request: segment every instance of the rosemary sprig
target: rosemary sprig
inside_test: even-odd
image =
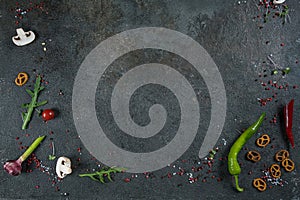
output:
[[[106,176],[109,181],[113,181],[111,177],[111,173],[117,173],[122,172],[126,170],[125,168],[113,167],[107,169],[105,168],[104,168],[97,172],[92,173],[80,174],[78,175],[81,177],[88,177],[95,181],[102,182],[100,183],[105,183],[104,176]]]
[[[22,108],[27,108],[27,112],[22,112],[22,117],[23,121],[22,130],[25,130],[27,127],[28,123],[29,123],[33,112],[35,108],[46,104],[47,102],[48,101],[37,102],[39,92],[43,90],[44,88],[45,87],[41,86],[41,76],[38,76],[36,79],[36,81],[34,87],[34,91],[27,89],[26,88],[26,92],[30,95],[32,99],[30,103],[22,104]]]

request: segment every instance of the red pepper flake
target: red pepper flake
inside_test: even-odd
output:
[[[297,89],[298,87],[299,86],[295,85],[294,84],[293,89]]]
[[[204,183],[208,181],[204,178],[205,179],[202,179],[203,184]]]
[[[19,137],[16,137],[16,140],[19,140]]]
[[[29,137],[31,135],[29,134],[25,134],[26,137]]]
[[[217,180],[219,182],[223,181],[221,180],[223,179],[219,177]]]
[[[81,148],[80,147],[76,149],[78,150],[76,151],[81,152]]]
[[[184,175],[185,171],[184,170],[180,170],[182,171],[176,173],[180,176]]]
[[[282,46],[282,47],[286,45],[283,43],[281,43],[280,46]]]
[[[129,178],[125,178],[124,181],[125,182],[127,183],[131,181],[131,179]]]
[[[38,185],[36,185],[35,188],[38,189],[41,187]]]

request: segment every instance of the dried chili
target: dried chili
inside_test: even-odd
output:
[[[292,146],[293,149],[294,147],[294,139],[292,131],[293,115],[293,109],[294,103],[294,99],[292,99],[288,104],[284,106],[284,114],[285,128],[288,140],[289,140]]]

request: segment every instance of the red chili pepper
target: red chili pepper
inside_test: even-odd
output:
[[[288,104],[284,106],[284,113],[285,127],[286,133],[289,140],[292,146],[293,149],[294,147],[294,139],[292,131],[293,115],[293,109],[294,103],[294,99],[292,99]]]

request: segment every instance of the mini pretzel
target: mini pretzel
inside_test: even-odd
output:
[[[266,190],[267,186],[266,182],[262,179],[261,178],[257,178],[253,180],[253,186],[256,188],[260,191],[261,191],[261,192]]]
[[[21,74],[20,72],[15,80],[15,84],[19,86],[21,86],[25,84],[28,80],[28,76],[25,72],[21,72]]]
[[[279,178],[281,176],[281,172],[280,167],[278,164],[272,164],[269,170],[272,177],[277,178]]]
[[[254,151],[249,151],[246,156],[248,160],[255,162],[258,162],[261,158],[260,154],[258,153],[260,152]]]
[[[279,162],[281,162],[287,158],[289,157],[289,152],[286,150],[282,150],[278,151],[275,155],[275,160]]]
[[[270,137],[266,134],[264,134],[256,140],[256,144],[260,147],[266,147],[270,142]]]
[[[287,158],[283,160],[281,164],[283,166],[287,172],[289,172],[293,171],[295,167],[294,163],[291,159]]]

